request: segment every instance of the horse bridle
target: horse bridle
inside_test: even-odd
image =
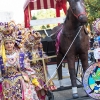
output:
[[[71,7],[70,6],[71,11],[76,18],[78,19],[80,15],[87,15],[87,13],[85,12],[83,12],[77,15],[75,14],[74,13]],[[68,2],[70,1],[68,0],[67,0]],[[77,2],[77,1],[76,0],[76,2]]]
[[[71,7],[70,6],[71,11],[76,18],[78,19],[80,15],[87,15],[87,13],[85,12],[83,12],[77,15],[75,14],[74,13]]]

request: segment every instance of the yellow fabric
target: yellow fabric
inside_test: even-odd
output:
[[[4,44],[3,42],[1,45],[1,52],[0,52],[3,59],[4,64],[6,61],[6,56]]]
[[[33,85],[38,86],[39,86],[39,83],[35,77],[33,80],[32,78],[32,81]]]

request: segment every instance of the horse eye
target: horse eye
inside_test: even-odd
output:
[[[77,8],[72,8],[73,11],[77,10],[75,9]]]

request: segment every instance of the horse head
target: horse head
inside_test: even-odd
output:
[[[68,0],[70,6],[69,10],[70,9],[72,13],[81,24],[82,25],[84,25],[87,21],[87,16],[85,7],[84,0]]]

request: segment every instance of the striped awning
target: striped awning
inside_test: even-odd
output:
[[[27,0],[24,6],[24,11],[27,7],[28,5],[30,8],[30,10],[45,9],[54,8],[56,7],[56,0]]]
[[[63,9],[65,14],[66,14],[67,9],[66,6],[66,0],[27,0],[24,6],[24,15],[25,27],[30,27],[31,14],[31,10],[45,9],[54,8],[56,9],[56,17],[60,17],[60,10]]]

